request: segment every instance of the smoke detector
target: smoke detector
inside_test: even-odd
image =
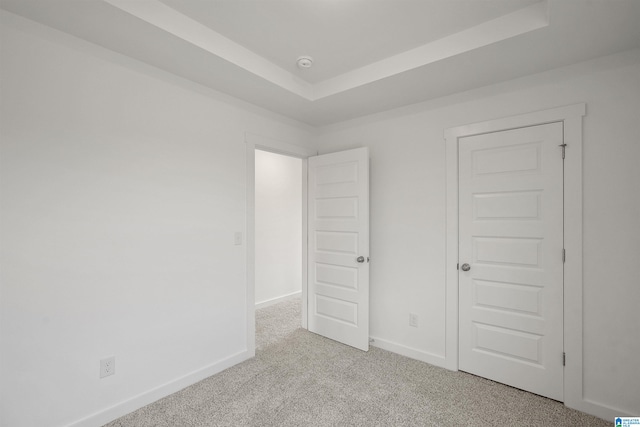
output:
[[[313,59],[309,56],[301,56],[296,61],[298,68],[303,69],[307,69],[311,67],[313,63]]]

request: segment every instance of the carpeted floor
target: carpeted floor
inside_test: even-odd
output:
[[[452,372],[373,347],[365,353],[300,329],[300,300],[296,299],[257,311],[257,356],[110,423],[108,427],[189,426],[498,426],[610,426],[611,423],[565,407],[560,403],[462,372]]]

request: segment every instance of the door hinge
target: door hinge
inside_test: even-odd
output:
[[[456,269],[459,270],[459,264],[458,262]]]
[[[564,143],[559,145],[562,149],[562,159],[565,159],[565,153],[567,145],[568,144]]]
[[[563,352],[562,360],[563,366],[566,366],[566,354],[567,353]]]
[[[562,262],[565,263],[566,261],[566,249],[563,248],[562,253]]]

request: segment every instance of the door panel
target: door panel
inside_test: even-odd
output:
[[[308,276],[309,299],[308,326],[310,331],[366,351],[369,346],[369,212],[368,149],[362,148],[309,158],[309,206]],[[356,262],[361,255],[365,262]]]
[[[563,341],[563,166],[560,145],[563,140],[562,123],[548,124],[463,138],[459,139],[459,261],[470,264],[470,271],[459,271],[459,366],[462,370],[558,400],[563,399],[563,368],[562,363]]]

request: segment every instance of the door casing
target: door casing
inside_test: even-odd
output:
[[[558,122],[562,122],[564,131],[564,143],[567,144],[564,166],[564,245],[567,256],[564,268],[564,348],[567,358],[567,363],[564,370],[564,402],[566,406],[592,413],[596,410],[595,406],[584,399],[582,383],[582,248],[582,118],[586,113],[586,104],[582,103],[573,105],[456,127],[445,130],[446,154],[446,250],[445,277],[446,282],[445,349],[445,367],[451,370],[458,370],[458,241],[458,139],[462,137],[544,124]]]

